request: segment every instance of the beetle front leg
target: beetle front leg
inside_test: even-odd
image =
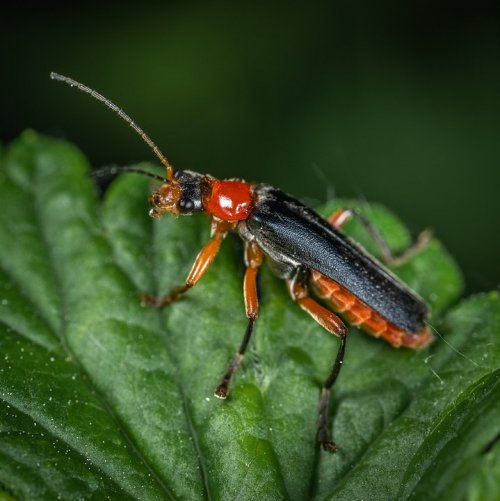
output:
[[[220,248],[221,242],[225,237],[229,229],[227,222],[215,220],[212,223],[212,237],[206,245],[201,250],[192,266],[184,285],[173,288],[168,294],[159,297],[147,294],[141,294],[141,300],[144,305],[161,308],[180,298],[181,295],[197,284],[214,260]]]
[[[248,321],[247,327],[241,344],[236,354],[230,363],[226,372],[222,378],[214,393],[216,397],[223,399],[227,396],[232,378],[234,373],[239,366],[243,358],[251,337],[256,319],[258,315],[259,307],[257,289],[257,273],[263,259],[263,252],[255,242],[245,242],[245,258],[246,270],[244,280],[244,296],[245,310]]]
[[[336,445],[331,439],[328,423],[329,400],[330,392],[338,376],[343,363],[345,351],[347,335],[348,331],[345,325],[339,317],[309,297],[305,277],[306,270],[299,269],[296,278],[288,281],[288,286],[293,299],[318,323],[329,332],[339,337],[340,344],[335,361],[330,374],[323,384],[318,409],[318,439],[325,451],[336,452]]]
[[[336,228],[340,229],[346,222],[352,218],[357,219],[365,228],[378,247],[384,262],[389,265],[395,265],[402,264],[427,245],[432,237],[432,231],[428,229],[421,232],[414,243],[407,247],[402,254],[395,256],[390,249],[386,241],[377,228],[363,213],[356,209],[342,208],[335,211],[327,220]]]

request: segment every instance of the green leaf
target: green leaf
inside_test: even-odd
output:
[[[226,402],[215,399],[212,392],[242,338],[246,324],[242,295],[242,247],[237,238],[227,238],[218,258],[203,280],[182,300],[161,311],[140,307],[139,293],[163,293],[182,283],[198,250],[208,238],[208,221],[204,216],[154,221],[147,216],[150,180],[127,174],[114,182],[102,203],[98,201],[89,178],[87,160],[72,146],[28,132],[2,153],[0,175],[0,406],[0,495],[7,499],[103,498],[120,499],[421,499],[499,498],[499,435],[500,299],[495,292],[465,300],[444,313],[460,296],[462,281],[456,265],[436,239],[395,271],[431,304],[437,341],[424,351],[398,350],[351,328],[345,364],[333,393],[332,413],[333,433],[340,450],[333,456],[319,450],[315,436],[319,390],[335,355],[338,343],[290,301],[284,285],[263,266],[261,285],[261,311],[255,337]],[[362,207],[382,232],[395,252],[410,244],[410,236],[400,222],[381,206]],[[363,229],[353,221],[345,229],[375,253]],[[338,201],[324,209],[326,213],[353,201]]]

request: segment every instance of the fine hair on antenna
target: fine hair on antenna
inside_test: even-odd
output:
[[[97,100],[101,102],[116,113],[121,118],[128,123],[151,149],[165,167],[167,174],[167,179],[171,179],[173,175],[173,167],[157,146],[145,132],[120,108],[111,101],[96,91],[77,81],[63,75],[51,71],[50,76],[51,79],[65,83],[71,87],[75,87],[81,91],[90,95]]]

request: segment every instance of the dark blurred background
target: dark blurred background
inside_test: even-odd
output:
[[[88,97],[48,79],[50,70],[66,74],[92,86],[124,108],[152,136],[176,167],[192,169],[222,177],[239,177],[271,183],[315,205],[330,196],[355,197],[386,204],[408,224],[414,235],[429,225],[457,259],[465,273],[469,292],[500,287],[500,18],[493,2],[380,1],[278,2],[183,1],[155,5],[137,2],[103,2],[97,6],[76,4],[4,5],[0,16],[1,57],[1,140],[8,143],[26,128],[70,140],[81,148],[93,165],[126,164],[153,158],[145,145],[115,115]]]

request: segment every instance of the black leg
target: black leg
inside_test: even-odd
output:
[[[336,445],[331,439],[328,428],[328,421],[329,401],[330,391],[338,376],[343,363],[347,336],[344,334],[340,336],[340,346],[330,374],[324,383],[322,388],[320,400],[318,408],[319,415],[318,422],[318,439],[325,451],[334,452],[336,451]]]
[[[247,266],[244,279],[244,292],[245,310],[248,322],[242,342],[239,349],[230,363],[227,370],[216,389],[214,395],[219,398],[225,399],[229,391],[229,387],[234,373],[239,366],[243,358],[251,337],[258,314],[259,307],[257,291],[257,273],[263,259],[263,253],[259,247],[253,242],[247,242],[245,246],[245,262]]]
[[[415,242],[405,249],[403,253],[397,256],[394,256],[387,243],[375,225],[362,213],[356,209],[348,209],[346,208],[337,210],[330,216],[329,221],[334,227],[339,228],[347,221],[351,218],[357,219],[365,228],[378,247],[383,260],[386,264],[393,265],[401,264],[408,260],[409,258],[428,244],[432,237],[432,231],[427,229],[420,234]]]
[[[230,384],[234,373],[240,364],[243,358],[252,334],[255,322],[255,318],[249,318],[243,340],[238,351],[230,363],[226,372],[222,378],[221,383],[217,387],[214,394],[217,398],[225,399],[228,393]]]
[[[305,276],[301,274],[302,270],[298,269],[295,279],[288,281],[288,285],[292,298],[317,322],[329,332],[339,337],[340,344],[335,361],[330,374],[323,385],[320,399],[318,407],[318,439],[324,450],[331,452],[335,452],[336,448],[335,444],[331,439],[328,429],[328,417],[329,397],[330,391],[337,378],[343,363],[348,330],[340,318],[332,312],[324,307],[308,296],[308,288],[305,282]]]

